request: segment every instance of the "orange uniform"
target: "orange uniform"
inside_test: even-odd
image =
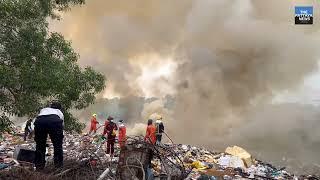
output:
[[[91,121],[90,134],[92,131],[96,132],[97,131],[97,127],[98,121],[97,122],[96,117],[92,117]]]
[[[108,134],[107,135],[107,149],[106,153],[109,154],[113,155],[114,153],[114,142],[115,144],[116,135],[115,131],[119,130],[118,129],[115,123],[111,122],[107,122],[106,121],[105,126],[103,134],[104,135]]]
[[[119,137],[118,137],[120,148],[123,148],[125,144],[126,140],[126,128],[124,124],[120,124],[119,127]]]
[[[155,144],[156,142],[156,128],[155,126],[151,124],[152,125],[148,125],[146,132],[146,134],[144,139],[146,140],[144,141],[150,142],[150,140],[152,144]]]

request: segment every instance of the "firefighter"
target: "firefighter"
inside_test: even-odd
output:
[[[49,107],[41,109],[39,114],[34,123],[34,127],[36,147],[35,165],[37,170],[42,170],[45,166],[45,158],[47,137],[49,133],[49,135],[54,147],[54,164],[56,168],[62,167],[63,163],[63,147],[62,147],[64,135],[63,134],[63,126],[64,116],[62,112],[62,107],[60,103],[56,102],[52,102]]]
[[[121,150],[125,145],[126,139],[126,126],[124,124],[123,120],[119,120],[119,134],[118,139]]]
[[[153,120],[151,119],[149,119],[147,125],[148,125],[146,130],[146,134],[144,138],[145,141],[151,143],[151,144],[155,144],[156,142],[156,128],[153,124]]]
[[[95,134],[97,130],[97,124],[99,124],[99,123],[96,119],[96,114],[93,114],[91,120],[91,124],[89,134],[90,135],[92,131],[94,135]]]
[[[147,125],[148,125],[146,130],[146,134],[144,138],[145,141],[154,145],[156,142],[156,128],[153,124],[153,120],[151,119],[149,119],[147,123]],[[145,175],[146,177],[144,178],[149,179],[153,179],[153,174],[151,168],[152,168],[152,164],[151,162],[153,158],[154,154],[152,150],[147,152],[149,153],[149,157],[147,161],[147,165],[144,170],[145,170],[146,174]]]
[[[156,121],[156,144],[160,145],[158,144],[160,144],[162,139],[162,135],[164,131],[164,126],[162,121],[162,117],[159,117]]]
[[[105,123],[104,131],[103,132],[103,136],[107,135],[107,151],[106,153],[111,155],[111,157],[114,153],[114,145],[116,137],[117,125],[114,123],[113,118],[114,117],[109,116],[107,120],[109,121]]]

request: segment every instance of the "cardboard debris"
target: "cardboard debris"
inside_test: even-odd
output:
[[[247,151],[242,148],[237,146],[232,146],[234,147],[230,147],[226,148],[225,152],[231,155],[236,156],[242,159],[246,167],[250,167],[253,163],[251,156]]]

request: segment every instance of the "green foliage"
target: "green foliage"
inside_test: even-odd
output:
[[[12,130],[12,126],[13,124],[9,119],[9,118],[2,114],[0,117],[0,133],[3,132],[10,132]]]
[[[85,3],[85,0],[22,0],[24,1],[18,0],[0,0],[1,10],[1,14],[10,14],[22,20],[28,20],[32,18],[44,18],[48,17],[55,18],[59,18],[58,13],[60,11],[64,11],[70,9],[70,6],[75,5],[80,5]]]
[[[9,0],[0,1],[0,110],[8,115],[27,116],[31,117],[36,115],[41,107],[48,103],[52,99],[59,100],[63,105],[67,115],[65,119],[66,129],[70,131],[74,130],[79,131],[83,126],[67,111],[73,108],[80,109],[84,108],[93,103],[96,94],[102,91],[105,86],[105,77],[101,74],[88,67],[82,70],[77,63],[79,56],[73,49],[70,42],[66,41],[61,34],[53,32],[49,32],[48,28],[47,17],[57,17],[54,12],[68,9],[71,4],[82,4],[85,0]]]
[[[81,133],[81,131],[85,128],[85,124],[80,122],[75,118],[73,117],[71,113],[67,112],[65,112],[64,115],[65,119],[69,119],[66,121],[65,120],[64,126],[66,130],[70,132],[74,132]]]
[[[50,16],[53,18],[54,18],[58,17],[55,11],[59,11],[68,10],[70,6],[71,5],[84,4],[85,2],[85,0],[38,0],[40,3],[42,11],[45,17],[46,16]]]

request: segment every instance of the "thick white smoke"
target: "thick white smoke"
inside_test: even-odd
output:
[[[306,146],[311,150],[292,152],[290,156],[307,161],[317,154],[317,146],[312,145],[320,143],[309,133],[311,121],[305,120],[312,116],[304,116],[304,112],[299,110],[296,116],[305,117],[292,120],[292,116],[282,116],[301,107],[282,105],[286,108],[269,105],[274,95],[281,91],[293,89],[300,84],[307,75],[317,70],[317,62],[319,58],[319,25],[309,26],[294,26],[294,5],[313,5],[316,10],[320,4],[310,0],[301,1],[279,0],[161,0],[129,0],[123,1],[103,0],[89,0],[85,6],[75,8],[63,15],[63,21],[51,23],[51,28],[61,32],[72,41],[74,46],[81,55],[80,64],[85,65],[92,65],[107,76],[107,97],[116,96],[123,98],[138,96],[147,97],[156,96],[158,100],[136,105],[133,97],[123,105],[127,111],[120,111],[127,121],[145,123],[148,115],[157,112],[165,116],[167,131],[178,143],[190,143],[222,148],[232,143],[239,143],[255,153],[260,152],[278,160],[286,150]],[[276,128],[263,129],[263,136],[259,134],[270,118],[274,122],[285,123],[286,129]],[[276,152],[272,148],[280,143],[286,144]],[[173,99],[169,104],[166,95],[171,95]],[[267,137],[275,138],[274,134],[281,138],[274,141]],[[308,133],[303,140],[296,137]],[[319,16],[319,12],[315,11],[314,20]],[[305,126],[296,125],[304,123],[309,124]],[[290,132],[294,131],[295,135],[290,136]],[[268,109],[268,113],[264,113],[264,108]]]

